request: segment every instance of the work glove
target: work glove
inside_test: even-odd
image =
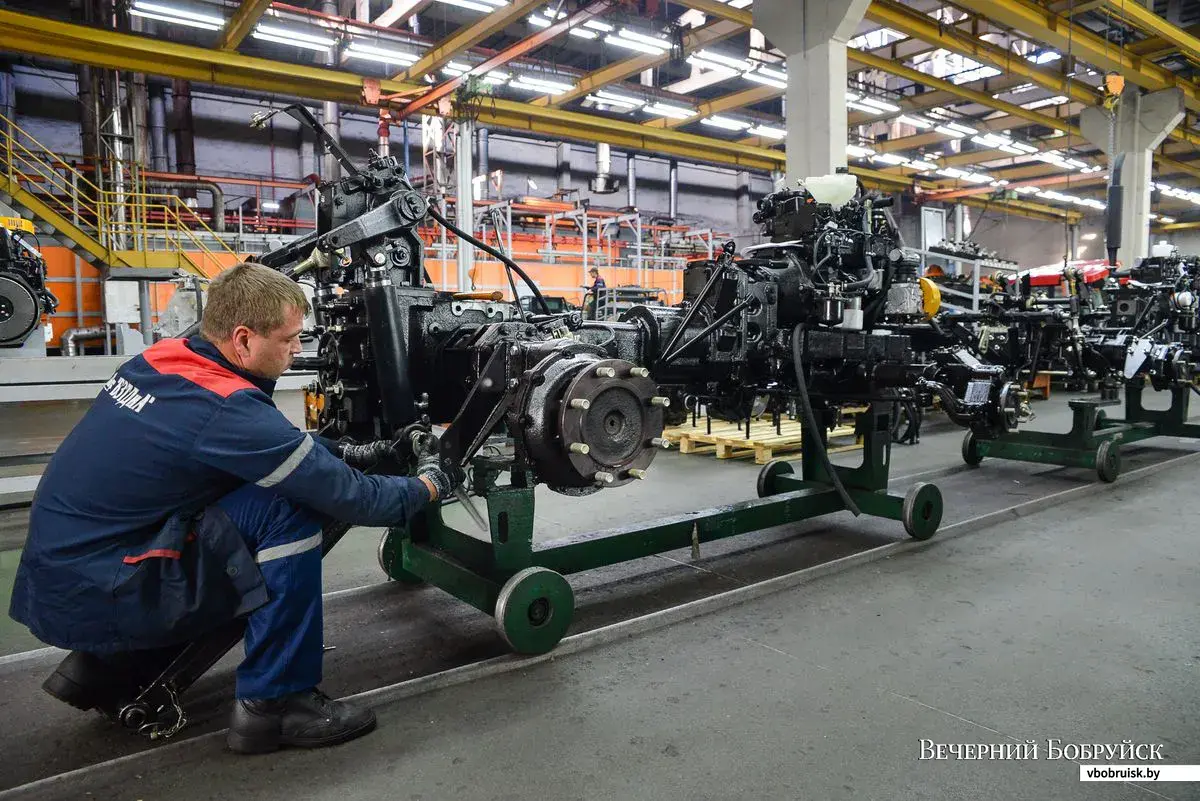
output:
[[[349,465],[361,470],[373,467],[392,454],[393,443],[385,440],[381,440],[363,444],[339,443],[339,457]]]
[[[443,500],[451,496],[456,488],[462,483],[464,476],[462,471],[456,467],[444,468],[437,453],[427,453],[419,459],[417,467],[417,476],[428,480],[435,489],[435,493],[431,501]]]

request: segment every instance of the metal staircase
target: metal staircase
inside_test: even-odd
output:
[[[97,166],[90,177],[51,151],[8,118],[0,114],[0,200],[31,221],[40,234],[49,235],[107,276],[113,268],[152,268],[178,270],[203,277],[214,276],[225,255],[237,256],[178,196],[146,193],[139,165],[109,162]]]

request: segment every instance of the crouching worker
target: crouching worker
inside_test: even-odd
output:
[[[346,448],[299,431],[272,403],[273,386],[298,353],[307,300],[295,282],[262,265],[239,264],[213,280],[198,337],[162,340],[122,366],[54,455],[43,476],[32,505],[28,537],[16,577],[10,614],[43,641],[72,651],[43,685],[52,696],[81,709],[113,710],[154,677],[182,645],[242,615],[247,625],[228,740],[231,749],[245,753],[273,751],[281,746],[316,747],[343,742],[373,730],[376,718],[370,709],[330,699],[317,688],[322,678],[322,526],[330,520],[377,526],[403,524],[428,503],[453,491],[454,485],[433,459],[423,461],[415,478],[365,474],[347,464],[378,445]]]

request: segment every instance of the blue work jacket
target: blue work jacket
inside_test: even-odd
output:
[[[326,518],[364,525],[393,525],[405,522],[430,499],[427,489],[417,478],[367,475],[346,465],[315,437],[296,428],[273,404],[274,382],[242,371],[226,360],[214,345],[200,337],[162,340],[124,364],[105,385],[93,405],[56,451],[43,475],[32,504],[28,536],[16,576],[9,614],[49,645],[98,653],[157,647],[189,639],[233,617],[253,611],[269,599],[250,548],[214,502],[246,482],[266,487]]]

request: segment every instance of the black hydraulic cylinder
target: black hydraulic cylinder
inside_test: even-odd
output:
[[[364,291],[364,299],[376,371],[384,421],[389,430],[384,435],[393,435],[403,426],[413,421],[416,417],[407,350],[402,326],[407,322],[391,284],[368,285]]]

